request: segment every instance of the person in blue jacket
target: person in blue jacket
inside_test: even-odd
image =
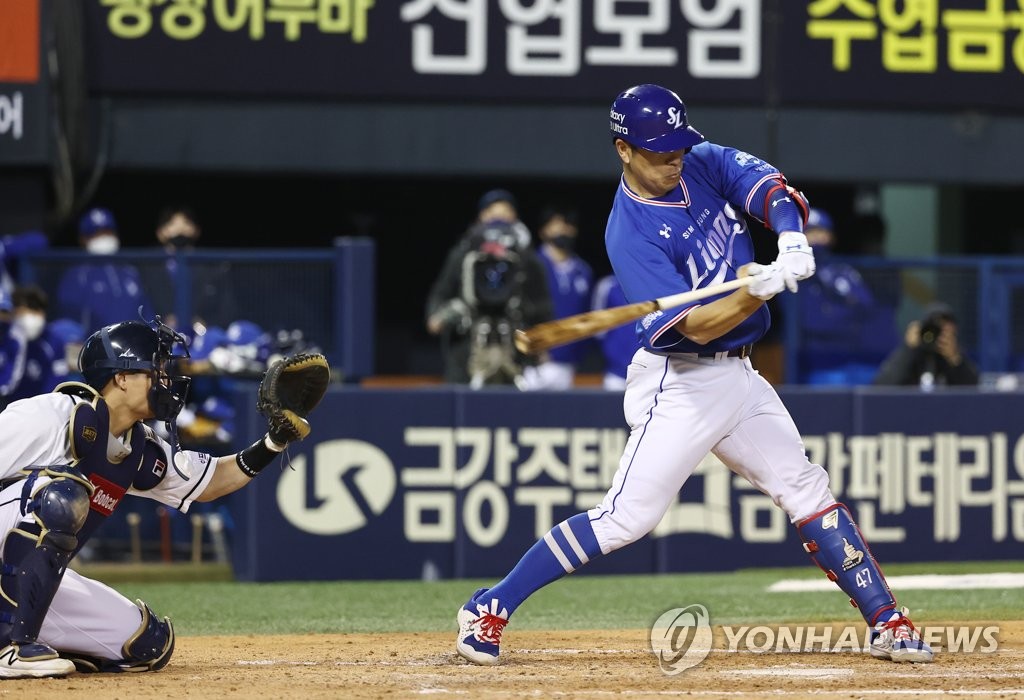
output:
[[[577,213],[571,209],[549,206],[542,212],[538,233],[540,241],[539,256],[544,265],[555,319],[576,315],[590,310],[593,273],[591,266],[575,252],[579,232]],[[542,389],[561,390],[573,388],[576,370],[594,345],[592,339],[586,339],[551,349],[537,366],[524,368],[524,375],[528,389]]]
[[[56,316],[74,320],[86,328],[96,328],[120,322],[127,318],[139,318],[139,307],[143,306],[143,316],[150,317],[154,311],[144,289],[139,271],[135,266],[123,263],[111,257],[120,250],[120,238],[115,218],[108,209],[94,208],[85,213],[79,221],[79,244],[91,259],[68,268],[61,278],[57,293]]]
[[[604,371],[602,385],[606,390],[623,391],[626,385],[627,368],[633,356],[640,347],[635,323],[627,323],[602,333],[598,338],[604,359]],[[628,303],[617,278],[611,274],[599,279],[594,286],[592,309],[597,310],[621,306]]]

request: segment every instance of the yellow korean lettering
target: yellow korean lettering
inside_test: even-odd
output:
[[[375,5],[375,0],[319,0],[317,21],[317,25],[320,31],[326,33],[350,33],[354,43],[363,43],[367,37],[369,10]]]
[[[235,32],[248,25],[249,37],[254,40],[261,40],[265,34],[264,11],[264,0],[212,0],[213,21],[220,29],[230,32]]]
[[[810,20],[807,25],[807,36],[813,39],[831,40],[833,44],[833,53],[832,57],[833,67],[839,71],[848,71],[851,66],[851,52],[852,42],[857,40],[868,41],[876,39],[878,34],[878,28],[873,22],[846,20]]]
[[[101,5],[113,8],[107,18],[107,24],[110,31],[113,35],[123,39],[135,39],[143,37],[150,31],[153,22],[150,7],[153,3],[148,0],[101,0]]]
[[[177,40],[188,40],[193,39],[201,35],[205,27],[206,18],[204,12],[207,0],[172,0],[172,4],[165,9],[161,18],[161,26],[166,35]]]
[[[985,10],[947,10],[943,12],[942,21],[948,32],[948,64],[954,71],[973,72],[1001,72],[1005,66],[1005,32],[1008,27],[1003,0],[985,0]]]

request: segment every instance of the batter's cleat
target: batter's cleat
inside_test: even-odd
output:
[[[75,671],[75,666],[71,661],[60,658],[57,652],[45,644],[37,643],[20,644],[12,642],[0,651],[0,678],[18,678],[59,677],[67,675]]]
[[[493,665],[498,663],[501,634],[508,621],[509,614],[496,598],[487,599],[482,597],[489,589],[479,589],[465,605],[459,609],[457,617],[459,628],[456,643],[456,649],[460,656],[473,663],[481,665]]]
[[[899,610],[893,610],[888,620],[877,623],[871,631],[870,653],[873,657],[899,662],[924,663],[932,662],[934,655],[930,646],[921,639],[920,635],[909,618],[907,607]]]

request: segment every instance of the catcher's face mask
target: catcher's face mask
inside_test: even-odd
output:
[[[176,374],[178,361],[190,358],[185,337],[167,326],[157,317],[154,323],[157,336],[157,347],[152,359],[152,382],[148,398],[149,404],[155,419],[169,423],[174,421],[184,405],[191,380],[188,376]],[[175,345],[181,346],[181,354],[175,354]]]

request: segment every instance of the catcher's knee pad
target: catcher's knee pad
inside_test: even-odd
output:
[[[34,491],[24,507],[25,513],[31,513],[40,527],[43,540],[49,541],[59,549],[71,552],[77,547],[77,534],[84,524],[88,515],[90,499],[94,486],[73,467],[51,467],[42,472],[46,476],[50,477],[50,481]]]
[[[22,501],[22,511],[33,516],[33,521],[23,521],[7,533],[2,552],[3,565],[0,571],[0,641],[35,642],[62,577],[65,569],[77,546],[77,534],[85,522],[89,509],[90,489],[83,484],[84,478],[71,468],[58,468],[44,472],[52,479],[33,491],[32,487],[39,475],[30,476],[25,485]]]
[[[122,646],[122,658],[113,660],[104,659],[71,653],[62,654],[63,657],[73,661],[78,671],[85,673],[105,672],[109,673],[158,671],[168,663],[174,651],[175,641],[173,626],[169,618],[164,617],[161,621],[148,605],[140,600],[135,600],[142,617],[139,627]]]
[[[797,527],[805,549],[816,563],[851,599],[851,603],[860,610],[869,624],[874,624],[882,612],[895,608],[895,601],[879,567],[845,505],[837,503],[828,508],[798,523]]]

